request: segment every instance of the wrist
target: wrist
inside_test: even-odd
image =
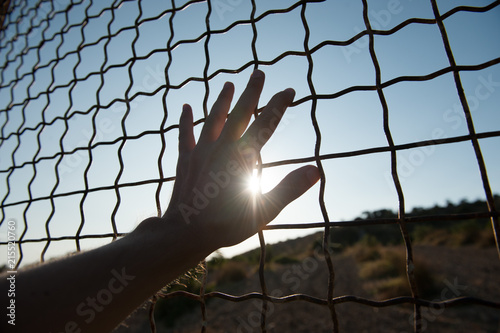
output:
[[[178,263],[188,269],[195,266],[201,261],[205,259],[213,250],[209,247],[200,231],[191,225],[166,216],[162,218],[152,217],[144,220],[129,236],[145,250],[144,254],[148,260],[152,265],[165,266],[170,269],[173,263]]]

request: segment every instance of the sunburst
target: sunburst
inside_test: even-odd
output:
[[[261,180],[258,174],[258,171],[255,169],[252,174],[252,175],[248,177],[247,182],[247,189],[254,195],[261,193]]]

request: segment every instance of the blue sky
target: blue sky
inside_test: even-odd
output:
[[[93,143],[112,142],[123,135],[122,120],[129,137],[151,130],[158,130],[164,115],[162,104],[165,98],[168,114],[165,127],[177,124],[182,103],[192,104],[196,120],[203,117],[204,83],[195,81],[182,85],[190,77],[202,77],[206,62],[204,37],[196,43],[179,43],[173,51],[167,78],[174,89],[159,89],[165,82],[164,72],[169,54],[159,50],[184,40],[197,39],[206,29],[207,4],[202,2],[191,4],[173,18],[174,34],[171,40],[169,24],[170,14],[158,15],[170,4],[152,0],[142,2],[142,17],[135,1],[125,1],[113,11],[115,18],[109,28],[114,37],[101,39],[112,17],[108,1],[93,2],[87,12],[91,16],[101,13],[84,27],[71,25],[82,21],[88,3],[76,5],[68,12],[69,24],[63,14],[55,14],[49,26],[43,23],[49,8],[47,3],[27,17],[36,25],[42,22],[31,34],[6,47],[5,40],[1,41],[0,61],[11,60],[1,75],[0,110],[14,104],[8,112],[0,111],[0,123],[4,136],[24,130],[19,142],[14,135],[0,144],[0,199],[8,206],[3,209],[4,220],[16,218],[21,235],[25,217],[29,226],[25,239],[45,238],[45,224],[53,209],[49,199],[32,202],[28,210],[26,203],[15,204],[29,199],[28,184],[33,198],[46,197],[55,189],[56,194],[85,189],[84,173],[89,163],[88,152],[80,151],[63,157],[58,166],[60,181],[57,187],[54,169],[59,158],[46,158],[36,164],[36,178],[31,164],[7,173],[13,164],[12,153],[17,167],[36,158],[50,157],[60,152],[86,146],[94,135]],[[468,142],[450,144],[398,151],[398,171],[406,200],[406,209],[468,199],[484,199],[484,193],[472,145]],[[464,135],[468,132],[452,74],[448,73],[428,81],[396,83],[384,89],[389,111],[389,124],[395,145]],[[390,153],[378,153],[323,161],[326,178],[325,202],[331,221],[349,220],[361,215],[363,211],[398,207],[397,195],[390,176]],[[376,91],[355,91],[336,98],[318,100],[316,113],[322,136],[321,155],[388,146],[383,129],[382,109]],[[375,36],[374,43],[383,82],[402,76],[428,75],[449,65],[438,27],[432,24],[410,24],[390,36]],[[337,93],[351,86],[370,86],[375,84],[375,74],[366,36],[347,46],[325,45],[312,54],[312,79],[317,94],[325,95]],[[459,12],[446,19],[445,24],[457,65],[475,65],[500,57],[500,10],[499,6],[485,13]],[[114,189],[90,192],[82,203],[81,193],[54,199],[55,212],[48,225],[52,237],[74,235],[81,222],[80,208],[83,204],[85,223],[81,235],[112,232],[110,217],[117,201]],[[361,1],[344,0],[308,4],[305,13],[310,31],[309,50],[326,40],[346,41],[365,29]],[[316,137],[311,120],[311,102],[307,101],[289,109],[273,137],[262,152],[263,163],[314,156]],[[498,131],[500,127],[500,68],[498,64],[479,71],[460,72],[460,76],[470,107],[476,132]],[[305,32],[299,6],[290,12],[266,16],[256,23],[257,33],[256,47],[259,60],[270,62],[286,51],[304,51]],[[210,36],[208,76],[221,68],[237,70],[253,59],[251,46],[253,35],[251,24],[240,24],[223,33]],[[121,152],[125,166],[119,184],[159,178],[157,162],[161,147],[159,135],[146,135],[127,141]],[[277,91],[293,86],[298,100],[311,94],[307,82],[308,61],[306,57],[290,55],[269,66],[259,66],[267,75],[260,106],[264,105]],[[118,232],[129,232],[143,219],[155,214],[156,184],[120,188],[121,202],[116,217]],[[368,15],[373,29],[388,30],[411,17],[434,18],[431,5],[428,1],[369,1]],[[92,162],[87,175],[89,188],[114,185],[119,170],[118,143],[97,146],[92,152]],[[323,222],[318,202],[319,186],[315,185],[310,191],[286,208],[272,224]],[[224,29],[237,20],[249,20],[252,8],[249,1],[214,1],[210,23],[211,30]],[[493,193],[500,193],[499,137],[479,140]],[[208,107],[212,104],[225,81],[232,81],[239,96],[254,66],[250,66],[238,74],[220,73],[209,82]],[[162,160],[164,176],[173,176],[177,155],[177,129],[165,133],[167,148]],[[270,189],[287,173],[301,164],[264,168],[262,179],[263,191]],[[265,231],[266,241],[273,242],[320,230]],[[269,10],[291,7],[296,1],[262,1],[257,1],[256,17]],[[57,241],[48,246],[47,259],[75,249],[75,241]],[[449,1],[437,1],[441,14],[459,5],[485,6],[493,1]],[[26,263],[38,260],[45,243],[28,243],[23,246]],[[259,245],[253,238],[237,247],[222,250],[227,256]],[[139,95],[130,102],[130,112],[123,121],[127,105],[114,99],[134,96],[138,92],[155,93],[151,96]],[[37,45],[43,33],[47,41],[41,49],[33,48],[21,57],[14,57],[26,46]],[[108,243],[109,239],[81,240],[82,249]],[[165,210],[171,191],[171,182],[162,186],[161,199]],[[85,44],[100,43],[82,48],[80,64],[75,50],[81,42]],[[77,111],[87,113],[72,115],[67,122],[53,119]],[[134,29],[122,29],[133,25],[136,20],[141,21],[138,39]],[[55,1],[56,12],[64,7],[63,1]],[[110,66],[103,80],[97,72]],[[72,88],[73,70],[80,81]],[[39,92],[51,90],[50,101]],[[9,84],[16,76],[24,78],[15,85]],[[37,125],[42,119],[51,124],[43,128]],[[6,37],[12,36],[13,25],[6,29]],[[54,33],[65,30],[63,41]],[[2,240],[6,232],[4,223],[0,228]],[[30,73],[35,65],[39,67],[34,77]],[[94,115],[97,132],[93,132],[92,119]],[[28,93],[33,100],[23,105]],[[176,6],[180,7],[188,1],[176,1]],[[57,64],[52,61],[58,54],[61,59]],[[132,64],[133,49],[138,59]],[[103,107],[96,111],[97,99]],[[7,178],[11,190],[7,196]]]

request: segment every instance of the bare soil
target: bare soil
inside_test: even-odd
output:
[[[426,297],[430,300],[439,301],[462,296],[473,296],[500,304],[500,262],[496,248],[461,247],[457,248],[416,245],[414,249],[417,270],[423,266],[430,276],[428,281],[433,284],[432,292]],[[284,264],[270,263],[265,272],[265,281],[268,293],[274,296],[284,296],[300,293],[323,299],[327,298],[330,275],[326,263],[320,256],[311,254],[294,263]],[[335,312],[341,332],[376,332],[393,333],[413,332],[413,305],[408,304],[382,307],[373,307],[352,302],[346,302],[335,305]],[[500,309],[477,305],[461,305],[448,308],[422,308],[422,332],[477,332],[500,333]],[[287,303],[268,303],[265,324],[266,332],[333,332],[332,316],[328,307],[301,300]],[[213,298],[207,301],[206,312],[206,332],[214,333],[231,332],[261,332],[261,317],[262,301],[255,299],[237,302]],[[359,277],[359,264],[352,255],[345,252],[334,256],[334,296],[352,295],[375,300],[380,298],[365,286],[368,284]],[[177,332],[182,333],[201,332],[202,322],[200,307],[195,307],[192,311],[177,318],[174,327],[165,327],[161,321],[157,319],[157,332]],[[244,280],[216,287],[216,290],[233,295],[241,295],[253,292],[262,292],[258,271],[254,268]],[[139,310],[136,315],[128,321],[129,327],[121,327],[115,332],[149,332],[150,328],[147,310]]]

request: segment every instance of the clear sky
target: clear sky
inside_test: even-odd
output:
[[[46,238],[45,223],[50,216],[49,228],[51,237],[74,236],[81,222],[80,204],[83,208],[85,221],[81,235],[112,233],[110,217],[117,202],[114,189],[90,192],[82,203],[82,193],[54,198],[55,211],[49,199],[37,200],[27,208],[26,200],[85,189],[84,175],[89,162],[88,152],[81,151],[53,158],[58,153],[88,146],[89,140],[95,135],[93,143],[112,142],[123,135],[122,121],[129,137],[159,128],[164,115],[162,104],[165,98],[168,115],[165,127],[177,124],[182,104],[188,102],[193,106],[196,120],[203,117],[204,83],[195,81],[184,84],[189,77],[202,78],[206,63],[205,36],[195,43],[180,43],[172,50],[168,78],[173,88],[166,91],[164,71],[170,56],[164,49],[181,41],[198,39],[206,30],[207,2],[197,2],[176,13],[173,19],[174,34],[171,39],[169,23],[171,14],[158,15],[170,6],[169,1],[141,1],[141,12],[136,1],[116,1],[112,15],[110,0],[76,4],[68,13],[68,21],[63,13],[53,15],[49,26],[45,21],[51,5],[45,2],[38,12],[30,11],[19,26],[26,32],[30,19],[36,27],[27,37],[6,45],[14,30],[14,24],[8,26],[0,46],[1,83],[0,96],[0,126],[4,139],[0,144],[0,199],[4,221],[15,218],[18,222],[18,237],[23,232],[25,219],[29,227],[23,239]],[[475,155],[470,141],[398,151],[398,171],[406,201],[406,209],[468,199],[485,199]],[[468,131],[452,74],[448,73],[423,82],[402,82],[383,88],[389,110],[389,124],[395,145],[465,135]],[[365,211],[385,208],[397,211],[398,199],[390,174],[390,153],[378,153],[322,161],[326,176],[325,202],[331,221],[352,220]],[[316,112],[322,138],[320,154],[328,154],[387,146],[383,125],[382,107],[375,91],[354,91],[336,98],[318,100]],[[260,67],[267,75],[260,106],[264,106],[274,93],[289,87],[296,89],[296,101],[312,94],[307,84],[308,58],[291,54],[275,62],[284,51],[304,51],[305,31],[299,6],[288,12],[265,16],[256,23],[257,39],[255,44],[259,60],[275,64]],[[388,36],[375,36],[374,44],[383,83],[401,76],[427,75],[449,66],[438,25],[412,23]],[[312,79],[317,95],[335,94],[353,86],[374,86],[375,72],[366,36],[347,46],[324,45],[312,54]],[[457,65],[476,65],[500,57],[500,5],[485,13],[458,12],[444,21]],[[308,4],[305,13],[310,32],[307,48],[312,49],[325,40],[346,41],[365,29],[361,0],[340,0]],[[273,137],[262,152],[263,163],[314,156],[316,138],[311,119],[311,100],[289,109]],[[460,75],[477,133],[500,130],[500,63],[479,71],[463,71]],[[253,60],[252,49],[253,30],[251,24],[238,24],[225,33],[211,35],[208,45],[210,61],[208,76],[222,68],[236,70]],[[159,178],[157,159],[161,148],[160,135],[150,134],[126,142],[121,152],[124,168],[118,183],[130,183]],[[411,17],[434,19],[430,1],[394,0],[369,2],[368,15],[373,29],[389,30]],[[129,232],[144,218],[155,215],[156,184],[120,188],[121,201],[116,217],[118,232]],[[87,174],[88,188],[112,186],[117,178],[119,168],[118,143],[97,146],[92,152],[92,162]],[[278,215],[273,224],[322,222],[317,185]],[[224,29],[238,20],[249,20],[252,9],[249,0],[221,0],[214,2],[209,22],[212,30]],[[499,137],[479,140],[493,193],[500,193]],[[212,104],[225,81],[233,81],[237,96],[241,93],[254,66],[250,66],[238,74],[219,74],[209,81],[208,107]],[[174,176],[178,131],[174,129],[165,134],[167,148],[162,160],[164,177]],[[288,172],[301,164],[264,168],[261,185],[264,191],[269,190]],[[321,229],[265,231],[266,242],[275,242]],[[256,18],[268,10],[290,8],[296,1],[257,1]],[[75,241],[51,241],[46,258],[75,250]],[[494,1],[437,1],[441,14],[461,5],[484,6]],[[23,244],[26,263],[38,260],[45,242]],[[222,250],[228,256],[259,245],[253,238],[238,247]],[[166,209],[172,184],[164,183],[161,194],[162,208]],[[130,112],[125,119],[126,104],[115,99],[130,98],[138,92],[146,92],[152,96],[139,95],[130,102]],[[82,248],[91,248],[111,240],[81,240]],[[20,166],[34,159],[42,159],[36,165],[36,177],[32,164],[10,171],[12,165]],[[65,8],[65,1],[54,1],[56,13]],[[0,227],[0,238],[5,241],[7,228],[4,222]],[[140,21],[139,37],[131,26]],[[42,48],[36,48],[43,35],[47,41]],[[82,27],[86,9],[91,19]],[[60,178],[58,183],[54,171],[57,164]],[[109,28],[113,38],[103,38]],[[92,119],[94,115],[97,132],[93,132]],[[175,1],[178,8],[188,1]],[[30,50],[16,57],[27,45]],[[39,93],[48,90],[50,99]],[[129,61],[135,52],[139,60]],[[22,132],[20,139],[10,133]],[[79,56],[74,50],[83,45]],[[74,72],[79,81],[73,85]],[[55,33],[62,30],[65,38]],[[50,125],[37,125],[43,120]]]

